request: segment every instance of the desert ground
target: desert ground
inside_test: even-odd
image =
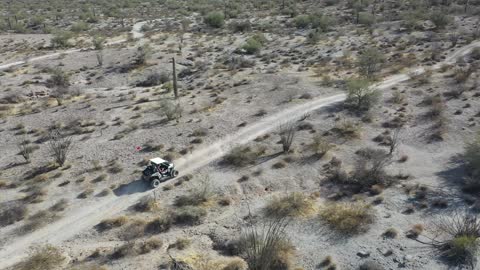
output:
[[[181,0],[64,1],[2,0],[0,6],[3,20],[0,24],[0,269],[30,270],[57,269],[82,270],[126,269],[227,270],[402,269],[480,269],[477,263],[480,240],[480,77],[480,0],[433,0],[405,1],[383,0],[249,0],[245,1]],[[162,178],[157,188],[141,176],[150,159],[160,157],[173,164],[180,175]]]

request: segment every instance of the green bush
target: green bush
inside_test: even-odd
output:
[[[359,67],[360,74],[370,79],[374,78],[377,73],[381,71],[385,59],[382,53],[378,49],[374,48],[365,48],[360,54],[358,58],[357,66]]]
[[[347,81],[347,95],[346,104],[351,108],[358,111],[367,111],[379,101],[380,93],[379,91],[371,87],[371,81],[364,79],[351,79]]]
[[[452,20],[450,16],[446,13],[446,11],[439,10],[435,10],[430,13],[430,20],[434,23],[438,30],[439,29],[444,29]]]
[[[371,13],[367,12],[361,12],[359,15],[359,24],[366,25],[366,26],[370,26],[374,24],[375,20],[375,18]]]
[[[220,28],[224,26],[225,20],[224,14],[220,12],[209,12],[204,18],[204,22],[209,26],[215,28]]]
[[[255,39],[250,38],[247,41],[242,47],[243,51],[244,49],[247,54],[256,54],[260,52],[262,45],[260,42]]]
[[[310,24],[311,23],[310,16],[306,15],[300,15],[294,18],[294,23],[297,28],[307,28]]]
[[[69,38],[70,40],[73,36],[73,34],[71,32],[67,31],[59,31],[55,33],[51,40],[51,43],[54,48],[65,48],[71,46],[70,42],[69,44]]]

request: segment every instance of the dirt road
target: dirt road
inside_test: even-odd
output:
[[[147,191],[102,199],[69,211],[64,217],[57,221],[28,235],[16,239],[11,243],[6,244],[0,251],[0,268],[3,269],[11,266],[23,259],[27,254],[28,248],[34,245],[49,243],[53,245],[59,245],[63,242],[72,238],[77,234],[92,227],[102,220],[122,212],[135,203],[142,197],[151,193],[153,191]],[[207,165],[221,157],[228,151],[231,145],[244,144],[259,136],[269,132],[278,127],[279,123],[297,119],[305,114],[336,103],[341,102],[346,98],[345,93],[327,97],[320,97],[302,104],[296,105],[267,117],[253,124],[246,127],[231,135],[225,137],[214,144],[209,145],[175,161],[177,167],[182,174],[186,174]],[[411,72],[421,73],[425,72],[425,68],[415,68],[404,74],[395,75],[387,78],[375,86],[380,89],[386,89],[396,84],[409,80]],[[476,47],[480,47],[480,42],[474,42],[456,51],[446,58],[445,62],[434,66],[429,69],[438,69],[444,64],[452,63],[458,57],[466,54]]]

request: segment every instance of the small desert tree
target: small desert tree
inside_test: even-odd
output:
[[[282,144],[283,152],[285,153],[289,151],[290,151],[296,133],[297,127],[296,123],[293,121],[292,121],[280,124],[279,129],[278,127],[280,138],[280,143]]]
[[[351,79],[347,81],[347,90],[348,94],[347,95],[346,104],[350,107],[358,111],[368,111],[372,106],[378,102],[380,94],[380,92],[372,87],[370,81],[366,79]]]
[[[61,166],[63,166],[71,149],[73,145],[73,141],[71,136],[63,134],[58,128],[52,128],[49,133],[49,149],[51,154],[54,158],[56,163]]]
[[[367,48],[361,52],[358,58],[357,64],[359,68],[360,74],[364,76],[369,79],[373,79],[378,72],[380,71],[385,60],[382,54],[378,49],[374,48]]]

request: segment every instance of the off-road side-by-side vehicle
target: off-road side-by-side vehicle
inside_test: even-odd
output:
[[[173,163],[160,158],[155,158],[150,160],[147,166],[143,172],[142,179],[149,182],[152,188],[157,188],[160,184],[160,183],[164,181],[175,177],[178,175],[178,171],[174,167]]]

